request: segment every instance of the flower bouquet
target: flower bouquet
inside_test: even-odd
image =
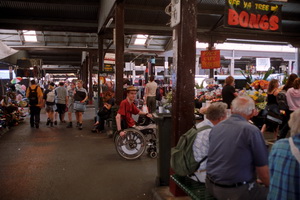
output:
[[[254,100],[255,104],[256,107],[260,110],[266,109],[265,108],[267,103],[266,99],[267,97],[267,93],[266,93],[261,90],[252,92],[245,93]]]
[[[253,84],[252,82],[250,86],[255,88],[257,90],[261,89],[264,90],[268,88],[269,82],[265,80],[257,80],[253,82]]]

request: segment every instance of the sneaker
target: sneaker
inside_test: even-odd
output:
[[[69,123],[66,128],[72,128],[72,122],[69,122]]]
[[[57,121],[54,121],[54,125],[57,125]]]
[[[81,122],[78,127],[79,130],[82,130],[83,126]]]
[[[50,123],[51,121],[48,117],[46,125],[48,126]]]

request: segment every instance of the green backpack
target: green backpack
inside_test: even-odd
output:
[[[206,160],[207,156],[204,157],[200,162],[196,162],[194,157],[193,148],[193,144],[196,138],[198,132],[200,132],[207,129],[211,129],[211,127],[207,125],[202,127],[198,129],[194,127],[189,130],[184,134],[181,136],[176,146],[171,149],[171,167],[177,175],[184,176],[190,175],[197,171],[201,163],[205,160]]]

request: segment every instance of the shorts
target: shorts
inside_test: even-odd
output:
[[[66,111],[66,104],[56,104],[57,109],[55,111],[59,113],[60,114],[64,114]]]
[[[68,105],[68,112],[73,113],[74,111],[74,104],[72,103]]]
[[[56,109],[56,105],[55,104],[53,105],[46,105],[46,109],[45,107],[46,112],[54,112]]]

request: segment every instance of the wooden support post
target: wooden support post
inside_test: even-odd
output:
[[[214,78],[214,69],[210,69],[209,71],[210,73],[209,74],[209,78]],[[211,40],[208,47],[208,50],[213,50],[213,48],[214,44]]]
[[[102,98],[100,98],[100,85],[101,87],[100,82],[100,72],[103,71],[104,62],[104,58],[103,41],[103,35],[98,35],[98,56],[99,60],[98,77],[98,81],[97,79],[98,85],[98,93],[97,97],[98,101],[98,108],[102,107]]]
[[[115,51],[116,57],[115,55],[116,73],[116,92],[115,96],[116,100],[116,104],[119,105],[123,99],[123,82],[124,62],[124,1],[118,1],[116,6],[115,15],[115,28],[116,26],[115,35],[115,40],[116,46]]]
[[[293,67],[297,69],[294,71],[292,71],[292,73],[296,73],[299,77],[300,75],[300,50],[298,47],[297,50],[297,54],[296,63],[293,64],[296,64],[296,67]]]
[[[93,83],[92,78],[93,64],[93,60],[94,54],[91,52],[89,52],[89,60],[88,64],[89,62],[88,73],[88,93],[90,102],[91,102],[93,98],[92,99],[93,95]]]
[[[173,49],[174,53],[173,57],[172,80],[172,89],[173,93],[172,108],[172,130],[171,145],[174,146],[178,143],[179,137],[192,127],[194,123],[194,95],[195,73],[196,48],[197,8],[196,0],[181,0],[181,10],[180,23],[174,28],[173,35]],[[178,188],[171,187],[174,184],[170,183],[170,190],[174,195],[177,195]]]

